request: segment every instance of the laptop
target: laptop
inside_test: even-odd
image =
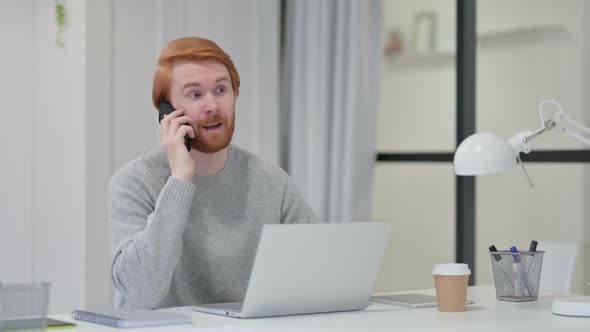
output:
[[[264,225],[261,235],[243,303],[219,303],[194,306],[193,310],[203,312],[242,318],[264,317],[357,310],[364,310],[368,305],[381,265],[391,231],[391,222],[356,222],[351,223],[297,224],[280,224]]]

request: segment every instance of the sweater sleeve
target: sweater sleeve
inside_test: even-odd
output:
[[[111,273],[114,285],[123,301],[119,306],[141,308],[153,308],[166,296],[169,291],[174,271],[180,259],[183,245],[182,238],[190,211],[195,188],[193,184],[170,176],[160,193],[149,192],[142,175],[138,172],[134,174],[127,173],[113,175],[109,189],[109,214],[111,229],[112,266]]]
[[[304,197],[298,189],[290,177],[286,173],[282,176],[283,186],[283,198],[281,210],[281,223],[317,223],[321,221],[316,214],[306,201]]]

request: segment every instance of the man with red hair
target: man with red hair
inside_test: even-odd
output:
[[[317,218],[285,172],[276,166],[259,159],[249,152],[230,144],[234,130],[235,112],[235,100],[239,93],[240,79],[232,60],[220,47],[210,40],[195,37],[175,39],[165,47],[161,54],[155,76],[152,97],[157,109],[161,101],[168,102],[176,110],[161,120],[160,146],[128,163],[113,175],[109,189],[109,216],[111,225],[112,279],[117,291],[115,307],[156,308],[223,302],[241,302],[244,296],[262,226],[269,223],[316,222]],[[190,152],[185,145],[185,135],[191,137]]]

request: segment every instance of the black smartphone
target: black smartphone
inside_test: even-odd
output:
[[[162,100],[159,104],[159,113],[158,122],[162,122],[161,121],[165,116],[166,115],[170,114],[175,111],[171,104],[166,101]],[[192,140],[188,135],[185,135],[185,145],[188,151],[190,151],[191,150]]]

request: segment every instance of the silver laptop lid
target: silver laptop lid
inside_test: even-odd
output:
[[[391,224],[387,222],[357,222],[351,223],[299,224],[264,225],[241,313],[241,317],[255,317],[356,310],[365,309],[368,304],[380,269],[381,263],[391,232]]]

